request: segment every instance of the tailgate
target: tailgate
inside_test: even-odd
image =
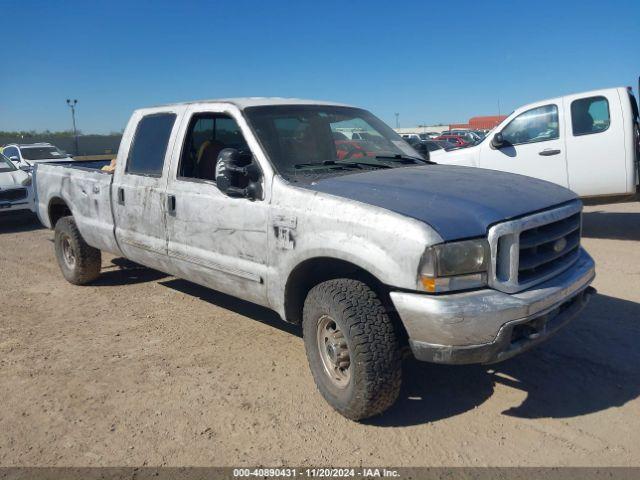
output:
[[[116,253],[119,252],[115,239],[110,193],[113,175],[96,169],[71,167],[67,165],[41,164],[34,169],[34,183],[36,187],[36,203],[39,217],[45,226],[54,227],[48,220],[50,206],[56,202],[63,202],[71,211],[80,232],[87,243],[96,248]]]

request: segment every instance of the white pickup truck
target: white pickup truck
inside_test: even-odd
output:
[[[638,106],[630,88],[621,87],[586,92],[532,103],[518,108],[477,145],[462,149],[432,152],[431,159],[440,164],[464,165],[516,173],[546,180],[569,188],[582,197],[628,196],[636,193],[639,180],[640,142],[638,119]]]
[[[90,283],[100,274],[102,250],[275,310],[286,321],[301,325],[310,368],[320,392],[333,407],[348,418],[360,419],[378,414],[393,404],[400,390],[403,348],[408,345],[417,359],[440,363],[488,363],[504,360],[548,338],[579,312],[593,291],[594,261],[580,246],[581,203],[572,192],[554,184],[517,175],[463,167],[435,165],[422,158],[390,128],[366,110],[337,104],[298,100],[249,98],[177,104],[136,110],[125,129],[113,174],[95,169],[91,163],[41,164],[36,166],[37,210],[42,223],[55,230],[55,254],[64,277],[74,284]],[[368,133],[356,149],[336,133],[347,129]]]

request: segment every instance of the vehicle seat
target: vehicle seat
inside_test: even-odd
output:
[[[215,140],[211,141],[205,141],[199,149],[197,157],[197,178],[211,180],[215,180],[215,170],[218,156],[220,152],[225,146],[220,142]]]
[[[572,118],[574,134],[577,133],[581,134],[593,132],[595,123],[593,117],[589,112],[588,107],[577,109],[572,112],[573,120]]]

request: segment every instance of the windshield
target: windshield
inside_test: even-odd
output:
[[[42,147],[21,147],[22,157],[27,160],[34,160],[57,159],[66,158],[67,155],[54,146],[44,146]]]
[[[349,107],[305,105],[270,106],[250,107],[245,109],[246,116],[278,173],[290,180],[317,175],[332,176],[372,169],[400,167],[406,165],[427,164],[422,156],[388,126],[367,111]]]
[[[0,173],[3,173],[17,170],[17,169],[11,161],[5,156],[1,153],[0,154]]]

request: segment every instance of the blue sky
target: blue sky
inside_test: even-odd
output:
[[[68,130],[72,126],[65,98],[78,98],[78,126],[84,133],[121,131],[131,111],[138,107],[191,99],[237,96],[287,96],[340,101],[366,107],[388,123],[395,124],[394,112],[399,112],[401,127],[425,123],[466,121],[470,116],[497,113],[499,100],[503,114],[529,101],[595,88],[636,84],[640,69],[640,1],[479,1],[433,2],[406,0],[400,2],[311,0],[269,1],[66,1],[0,0],[0,15],[4,29],[0,55],[4,66],[0,82],[0,130]]]

